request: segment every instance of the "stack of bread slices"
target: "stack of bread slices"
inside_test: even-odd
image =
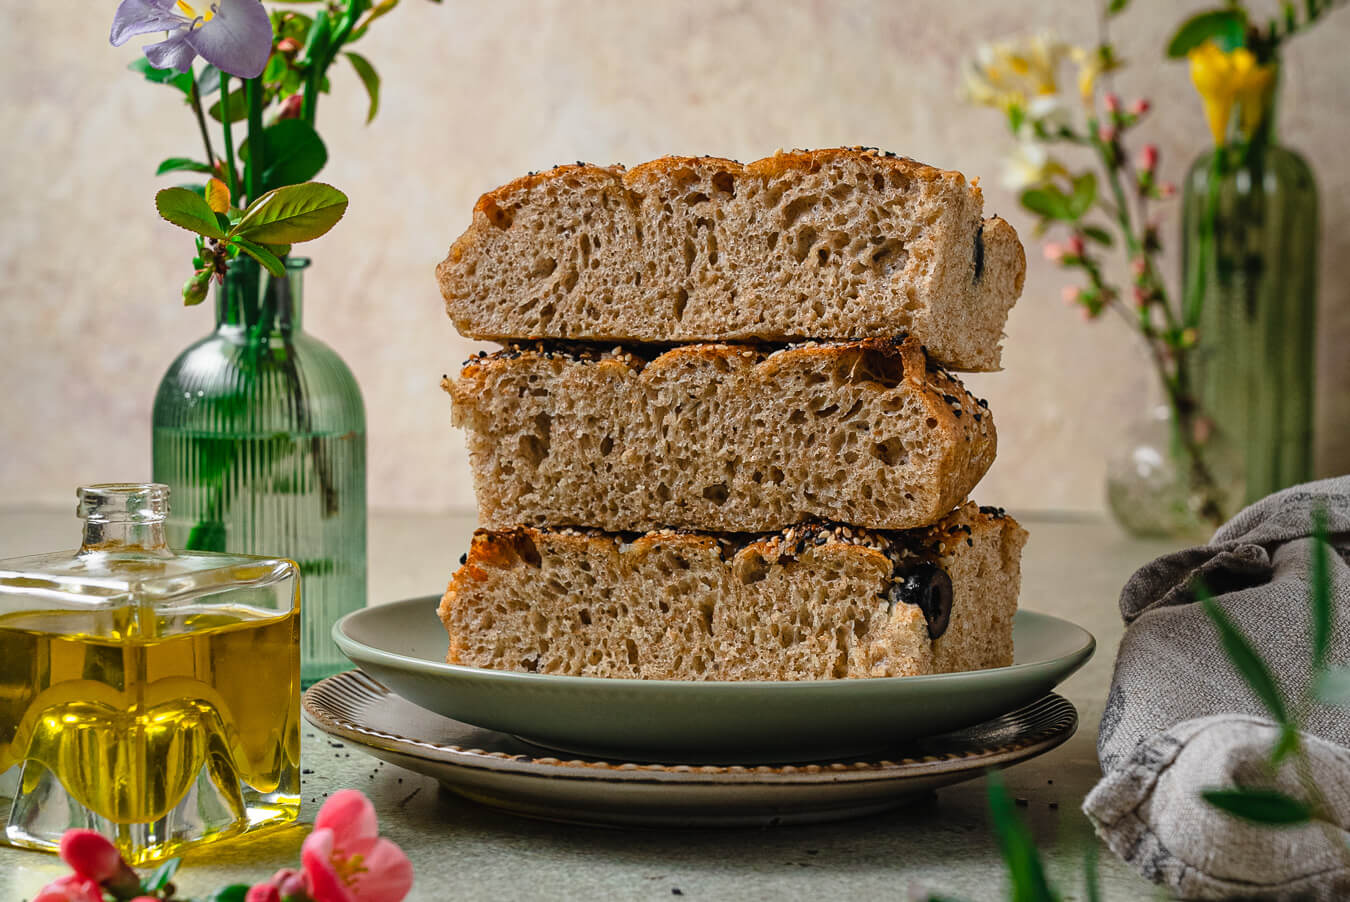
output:
[[[1006,513],[965,500],[995,458],[996,436],[990,411],[950,371],[995,371],[1006,317],[1022,288],[1026,258],[1013,228],[997,217],[983,219],[981,191],[961,175],[866,147],[777,154],[747,165],[716,158],[664,158],[630,169],[576,164],[528,175],[485,195],[436,274],[451,318],[463,335],[504,346],[471,359],[445,387],[453,398],[453,421],[466,429],[481,524],[439,607],[454,664],[542,673],[680,680],[805,680],[941,673],[1009,665],[1024,532]]]

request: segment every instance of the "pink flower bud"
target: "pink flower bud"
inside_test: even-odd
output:
[[[1064,285],[1061,291],[1062,298],[1065,303],[1071,305],[1078,303],[1082,293],[1080,287],[1073,285]]]
[[[1058,262],[1065,256],[1065,247],[1057,243],[1051,242],[1045,245],[1043,249],[1043,253],[1046,260],[1053,262]]]
[[[60,856],[77,874],[99,883],[106,881],[120,874],[126,866],[120,853],[110,841],[96,831],[85,829],[72,829],[65,832],[60,843]]]
[[[245,902],[281,902],[282,896],[277,886],[268,883],[255,885],[249,889],[245,897]]]
[[[1105,107],[1110,113],[1115,114],[1119,113],[1121,107],[1119,96],[1112,92],[1107,92],[1103,98]]]
[[[1136,279],[1141,279],[1146,273],[1148,268],[1146,260],[1142,257],[1137,257],[1131,262],[1131,267],[1133,274]]]
[[[1084,240],[1081,234],[1075,233],[1066,241],[1066,250],[1068,254],[1076,257],[1080,257],[1084,256],[1085,246]]]
[[[1170,182],[1164,182],[1159,187],[1160,195],[1164,198],[1170,198],[1176,195],[1177,191],[1177,188],[1175,184]]]
[[[1117,131],[1115,127],[1111,125],[1104,124],[1099,127],[1098,136],[1101,142],[1105,144],[1113,144],[1117,136]]]
[[[279,111],[277,115],[278,120],[293,119],[299,118],[303,107],[303,95],[299,93],[291,95],[282,101]]]
[[[1133,295],[1136,306],[1143,308],[1147,306],[1149,302],[1149,294],[1140,286],[1136,285],[1133,289]]]
[[[1145,145],[1142,149],[1139,158],[1138,165],[1140,169],[1146,172],[1151,172],[1156,168],[1158,161],[1158,149],[1156,145],[1151,143]]]
[[[293,38],[289,37],[285,37],[276,43],[276,50],[283,54],[292,54],[299,50],[301,46],[299,42]]]
[[[1150,102],[1145,98],[1140,98],[1134,102],[1130,109],[1131,113],[1136,116],[1142,116],[1148,113],[1151,108]]]
[[[98,883],[78,874],[72,874],[57,879],[39,891],[32,902],[103,902],[103,892]]]

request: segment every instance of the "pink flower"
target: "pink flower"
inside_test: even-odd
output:
[[[1175,184],[1171,182],[1164,182],[1159,187],[1160,195],[1164,198],[1172,198],[1177,192],[1177,188]]]
[[[317,815],[314,830],[302,845],[301,862],[309,894],[317,902],[401,902],[413,885],[413,873],[411,863],[397,845],[379,837],[375,811],[369,800],[358,790],[342,790],[329,798]]]
[[[282,897],[277,886],[268,883],[255,885],[249,889],[245,897],[245,902],[281,902]]]
[[[247,893],[245,902],[279,902],[288,897],[306,898],[309,893],[305,877],[302,873],[293,869],[281,869],[268,882],[253,886]]]
[[[1117,131],[1114,126],[1104,124],[1099,127],[1098,135],[1101,142],[1105,144],[1113,144],[1117,136]]]
[[[1109,92],[1104,95],[1104,104],[1109,113],[1115,114],[1119,113],[1121,107],[1119,96],[1112,92]]]
[[[44,887],[33,900],[33,902],[103,902],[103,891],[97,882],[78,874],[71,874],[58,879]]]
[[[1065,303],[1070,305],[1078,303],[1081,295],[1081,290],[1078,286],[1072,285],[1065,285],[1060,292]]]
[[[1131,114],[1138,116],[1142,116],[1148,113],[1151,108],[1150,101],[1145,98],[1140,98],[1134,102],[1130,109]]]
[[[1131,263],[1131,269],[1133,274],[1136,279],[1142,279],[1148,271],[1148,265],[1146,259],[1142,257],[1135,257]]]
[[[86,829],[71,829],[64,832],[59,849],[60,856],[76,874],[97,884],[101,884],[118,893],[121,898],[139,888],[139,878],[126,862],[112,842],[97,832]]]
[[[1043,253],[1046,260],[1053,262],[1058,262],[1064,257],[1066,250],[1064,246],[1057,243],[1052,242],[1046,244],[1043,249]]]
[[[288,119],[296,119],[300,117],[303,106],[303,95],[299,93],[291,95],[282,101],[280,108],[277,114],[277,120]]]
[[[1151,143],[1145,145],[1141,151],[1138,163],[1140,169],[1146,172],[1151,172],[1156,168],[1158,161],[1158,149],[1156,145]]]
[[[1085,245],[1084,240],[1081,234],[1073,233],[1066,242],[1065,249],[1068,254],[1077,257],[1082,257],[1085,251]]]

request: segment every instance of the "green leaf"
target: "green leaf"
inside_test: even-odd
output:
[[[179,868],[181,860],[177,858],[171,858],[142,879],[141,886],[144,893],[155,893],[167,884]]]
[[[1204,12],[1196,15],[1182,23],[1169,42],[1166,51],[1168,57],[1174,59],[1184,58],[1189,52],[1209,40],[1214,40],[1224,51],[1243,46],[1246,28],[1246,15],[1239,9],[1230,8]]]
[[[1023,206],[1030,211],[1048,219],[1067,220],[1073,219],[1069,212],[1069,199],[1062,190],[1055,186],[1051,185],[1040,188],[1029,189],[1023,192],[1020,199]]]
[[[1322,673],[1317,679],[1313,688],[1318,699],[1326,704],[1342,707],[1350,707],[1350,669],[1339,668]]]
[[[211,238],[222,239],[226,237],[225,232],[220,228],[214,212],[203,198],[189,189],[175,187],[163,189],[156,194],[156,208],[162,218],[171,223],[189,231]]]
[[[1214,789],[1203,791],[1202,796],[1209,804],[1237,817],[1257,823],[1271,825],[1291,825],[1309,822],[1312,815],[1311,806],[1276,790],[1235,788],[1237,789]]]
[[[250,887],[246,884],[234,884],[218,890],[209,897],[208,902],[244,902]]]
[[[1280,764],[1283,760],[1297,751],[1300,745],[1301,738],[1298,730],[1290,726],[1281,727],[1280,734],[1276,744],[1271,753],[1271,762],[1276,765]]]
[[[380,78],[373,66],[362,56],[354,52],[348,51],[344,55],[348,58],[359,77],[367,92],[370,103],[366,121],[368,125],[375,117],[379,109]]]
[[[1018,817],[998,775],[992,772],[987,775],[988,795],[991,817],[999,844],[1012,885],[1012,902],[1053,902],[1058,898],[1049,886],[1039,854],[1027,829]]]
[[[390,12],[398,5],[399,0],[381,0],[373,9],[363,24],[353,31],[349,39],[349,43],[357,41],[364,36],[371,23]]]
[[[190,73],[180,73],[172,69],[159,69],[151,65],[146,58],[140,57],[127,67],[133,71],[140,73],[148,81],[159,84],[165,84],[178,89],[185,95],[190,92],[193,81]]]
[[[246,239],[236,237],[231,240],[239,249],[260,263],[272,276],[283,277],[286,273],[286,268],[284,263],[266,247]]]
[[[210,64],[206,64],[202,70],[197,76],[196,80],[199,97],[206,97],[219,90],[221,85],[221,70]]]
[[[309,180],[321,170],[327,161],[327,151],[314,127],[299,119],[285,119],[262,130],[263,157],[265,164],[260,176],[262,191],[300,184]],[[251,142],[255,139],[251,136],[240,148],[239,155],[242,162],[249,163]]]
[[[1253,648],[1242,633],[1230,620],[1210,594],[1201,586],[1195,589],[1205,612],[1214,623],[1219,632],[1222,645],[1232,665],[1249,685],[1279,725],[1283,727],[1292,725],[1283,698],[1267,664]]]
[[[170,172],[187,171],[209,174],[213,171],[207,164],[188,158],[174,157],[163,160],[159,165],[155,174],[162,175]]]
[[[248,110],[247,99],[243,89],[231,90],[225,101],[230,123],[240,122],[247,118]],[[218,99],[207,110],[208,114],[216,121],[223,121],[221,109],[222,101]]]
[[[312,182],[306,184],[283,187],[266,193],[251,204],[231,233],[231,237],[242,237],[261,244],[291,244],[314,239],[324,234],[341,219],[348,205],[348,198],[340,191],[326,184]]]
[[[1113,237],[1109,231],[1099,226],[1088,225],[1081,228],[1082,234],[1087,238],[1108,247],[1113,245]]]
[[[1096,197],[1096,175],[1091,171],[1087,171],[1072,180],[1073,190],[1068,200],[1067,206],[1072,219],[1078,219],[1090,209]]]
[[[1107,9],[1108,15],[1115,15],[1124,11],[1128,6],[1130,0],[1110,0]]]
[[[1313,512],[1313,546],[1310,564],[1310,591],[1313,616],[1312,631],[1312,659],[1314,671],[1320,671],[1325,668],[1334,626],[1334,613],[1328,555],[1329,542],[1328,535],[1328,516],[1325,507],[1319,505]]]

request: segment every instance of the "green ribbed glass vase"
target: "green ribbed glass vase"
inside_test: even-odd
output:
[[[189,549],[263,554],[295,560],[301,571],[301,676],[304,686],[350,666],[331,640],[330,629],[337,618],[366,604],[366,443],[364,405],[354,375],[335,352],[301,329],[303,274],[309,260],[289,259],[286,277],[272,277],[243,256],[234,262],[216,294],[216,324],[212,333],[190,346],[174,361],[160,383],[153,409],[153,479],[170,486],[172,502],[168,525],[170,545]]]
[[[1186,179],[1183,206],[1183,268],[1189,299],[1198,304],[1197,392],[1201,406],[1242,453],[1247,503],[1312,477],[1316,312],[1316,256],[1318,237],[1318,199],[1312,170],[1299,155],[1277,144],[1266,130],[1245,141],[1233,141],[1197,158]]]

